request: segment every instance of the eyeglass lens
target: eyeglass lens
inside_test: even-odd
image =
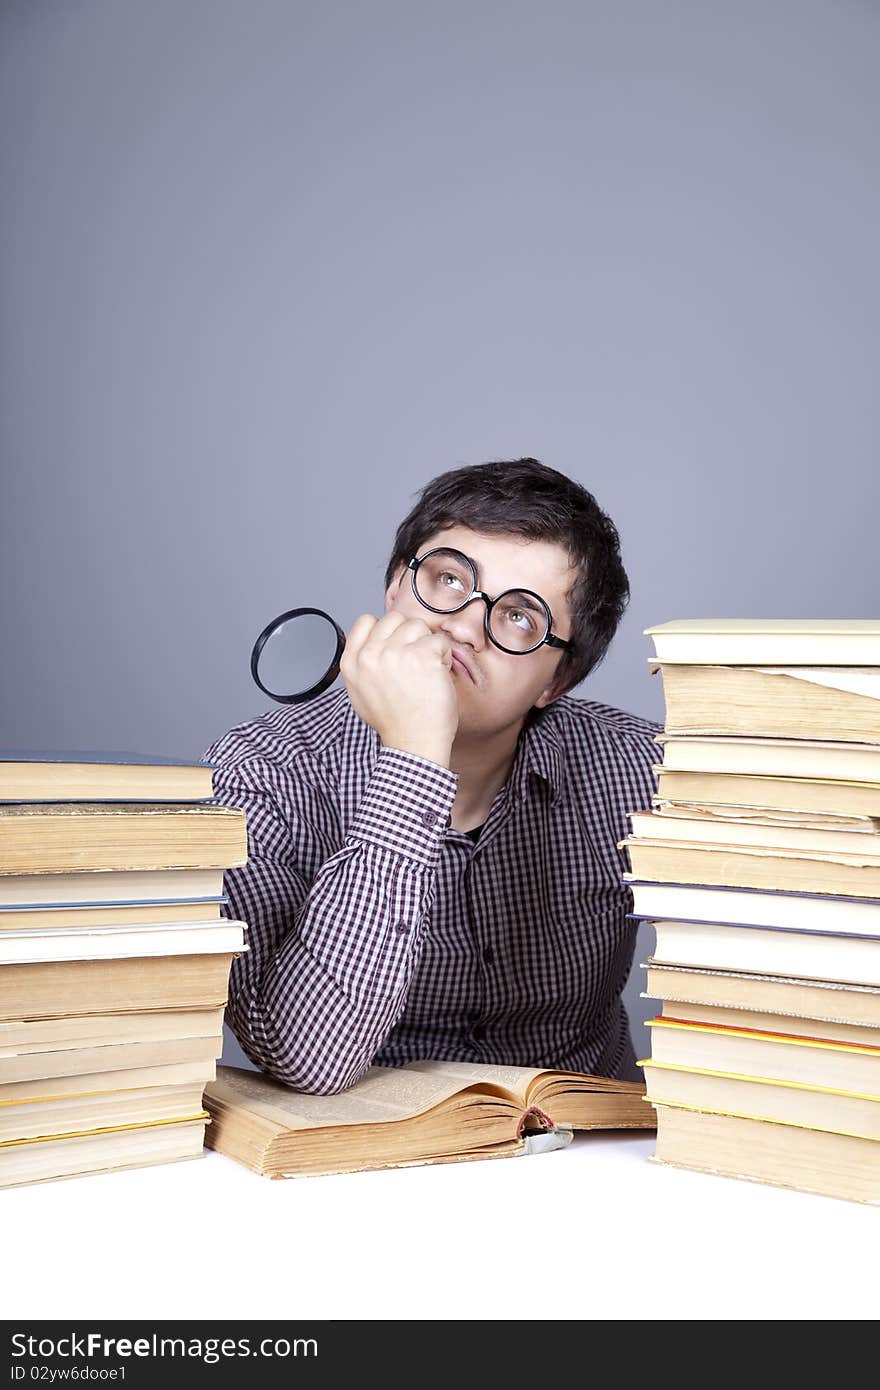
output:
[[[413,586],[418,597],[429,607],[437,611],[452,612],[463,607],[475,589],[474,573],[464,556],[453,550],[437,550],[421,560],[413,577]],[[526,652],[541,643],[548,630],[547,614],[536,598],[524,591],[510,590],[500,596],[492,606],[488,621],[492,636],[502,647],[515,652]]]

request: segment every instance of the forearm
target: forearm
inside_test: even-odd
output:
[[[433,899],[436,865],[455,793],[455,774],[398,750],[385,750],[340,848],[328,858],[315,877],[295,921],[281,919],[276,905],[290,900],[289,870],[282,864],[251,858],[246,869],[230,874],[227,890],[234,913],[250,924],[249,951],[235,963],[230,981],[230,1021],[245,1051],[255,1063],[296,1089],[322,1093],[341,1091],[363,1076],[403,1011]]]

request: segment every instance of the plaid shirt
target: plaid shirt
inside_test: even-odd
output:
[[[345,689],[335,689],[304,705],[279,707],[224,734],[203,756],[213,766],[214,801],[247,812],[249,862],[226,873],[227,914],[249,923],[248,950],[233,961],[226,1018],[250,1060],[296,1089],[327,1094],[353,1085],[372,1064],[395,1065],[427,1058],[561,1068],[621,1077],[637,1075],[626,1010],[620,997],[631,968],[635,939],[631,894],[621,876],[628,866],[617,844],[628,832],[627,812],[650,806],[660,726],[606,705],[564,697],[531,718],[521,734],[509,780],[496,796],[478,841],[450,826],[458,775],[427,759],[382,745],[377,734],[352,709]]]

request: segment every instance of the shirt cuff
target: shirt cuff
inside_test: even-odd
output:
[[[382,748],[365,795],[348,829],[346,842],[365,841],[431,866],[436,862],[446,830],[451,822],[451,814],[458,783],[458,774],[439,764],[400,749]]]

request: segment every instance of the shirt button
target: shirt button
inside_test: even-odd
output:
[[[478,1024],[472,1028],[472,1037],[477,1041],[482,1041],[485,1037],[485,1026]]]
[[[485,948],[482,954],[482,959],[486,965],[492,965],[495,960],[495,954],[494,950],[491,946]]]
[[[404,934],[408,933],[410,929],[409,924],[405,921],[401,920],[395,923],[394,928],[395,931],[400,934]]]
[[[422,821],[425,826],[429,828],[433,827],[437,822],[439,817],[437,812],[432,810],[427,810],[422,813]]]

